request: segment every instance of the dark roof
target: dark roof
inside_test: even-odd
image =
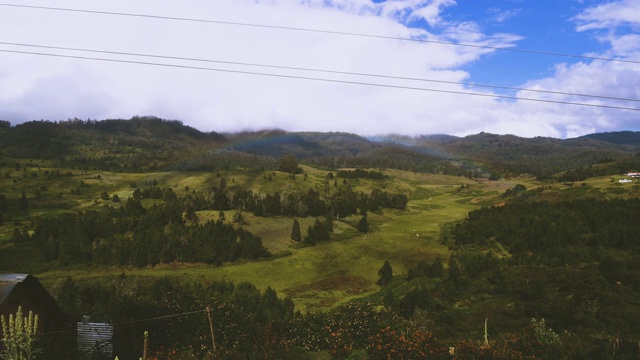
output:
[[[25,274],[0,274],[0,303],[4,302],[6,298],[13,290],[17,284],[22,282],[31,275]]]

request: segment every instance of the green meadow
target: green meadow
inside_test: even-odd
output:
[[[624,197],[637,191],[637,185],[613,182],[610,177],[594,178],[579,184],[540,183],[527,177],[495,181],[480,181],[457,176],[417,173],[395,170],[382,170],[386,177],[381,180],[328,178],[328,171],[303,166],[304,173],[291,178],[288,174],[271,171],[228,170],[216,172],[163,172],[141,173],[107,172],[60,168],[59,164],[42,162],[19,171],[4,169],[5,176],[0,181],[0,190],[11,206],[16,206],[23,191],[29,203],[29,209],[5,221],[0,228],[0,247],[7,247],[15,229],[28,226],[32,217],[97,209],[106,206],[120,207],[124,204],[101,199],[102,192],[117,196],[123,201],[132,196],[134,190],[154,184],[162,188],[170,187],[179,197],[194,193],[207,194],[223,180],[230,191],[242,189],[259,193],[319,191],[328,187],[332,191],[348,185],[358,192],[369,193],[374,189],[405,194],[410,198],[406,210],[381,209],[367,214],[371,231],[365,234],[357,230],[360,214],[335,220],[331,240],[310,247],[290,240],[293,218],[283,217],[258,217],[246,211],[241,226],[261,237],[264,246],[274,255],[270,258],[254,261],[245,261],[217,266],[201,264],[171,263],[142,268],[127,268],[106,267],[45,269],[36,275],[50,287],[70,275],[78,282],[118,276],[122,273],[147,277],[169,277],[205,283],[218,280],[226,280],[235,282],[248,281],[263,289],[270,287],[282,295],[290,296],[298,309],[304,312],[332,308],[352,299],[365,297],[378,291],[378,271],[385,260],[389,260],[395,274],[403,274],[421,260],[431,261],[439,254],[446,258],[451,251],[446,244],[446,227],[465,218],[468,212],[481,207],[499,204],[505,201],[503,193],[518,184],[523,184],[528,190],[541,189],[536,196],[551,199],[593,196],[600,198]],[[2,258],[6,271],[29,268],[29,261]],[[217,220],[220,215],[218,211],[198,211],[198,221]],[[298,218],[303,238],[316,218]],[[161,200],[144,200],[143,204],[146,208]],[[225,211],[225,217],[229,222],[235,211]],[[77,187],[80,194],[70,193]],[[46,176],[55,172],[58,176]]]

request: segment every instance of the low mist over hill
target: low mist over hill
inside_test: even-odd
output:
[[[463,174],[478,176],[531,174],[540,178],[548,178],[562,172],[605,163],[624,163],[626,167],[638,161],[637,154],[640,148],[640,133],[630,131],[587,135],[579,138],[562,140],[542,137],[530,138],[482,133],[461,138],[447,135],[423,135],[414,137],[391,135],[367,138],[354,134],[342,133],[288,132],[281,130],[268,130],[227,134],[205,133],[174,120],[165,120],[153,117],[135,117],[129,120],[116,119],[97,121],[70,120],[57,122],[33,121],[10,127],[6,121],[0,129],[0,156],[30,159],[57,159],[91,168],[110,169],[126,168],[132,170],[170,169],[179,170],[241,168],[274,168],[276,159],[291,153],[302,163],[328,168],[347,167],[388,168],[430,173]]]

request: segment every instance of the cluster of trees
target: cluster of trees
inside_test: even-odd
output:
[[[300,193],[289,193],[257,194],[244,189],[229,190],[226,179],[221,178],[219,186],[213,187],[209,193],[192,192],[180,197],[170,188],[162,188],[154,181],[144,188],[138,188],[137,184],[130,184],[134,190],[131,198],[125,200],[104,191],[99,195],[101,200],[121,204],[115,209],[107,205],[102,210],[37,217],[31,223],[32,234],[25,228],[14,230],[13,241],[17,244],[32,244],[38,247],[44,261],[65,265],[78,264],[122,265],[144,266],[175,261],[218,263],[269,256],[258,237],[242,229],[234,229],[233,225],[220,220],[200,224],[196,212],[206,210],[226,211],[235,209],[238,215],[234,217],[233,221],[242,224],[242,212],[250,212],[258,216],[319,217],[315,224],[309,228],[303,241],[311,245],[328,240],[333,227],[333,219],[346,217],[358,213],[365,214],[369,211],[377,211],[381,207],[404,209],[408,201],[407,195],[389,193],[376,189],[369,194],[356,192],[349,186],[342,186],[334,192],[328,184],[322,193],[313,189]],[[9,199],[0,194],[0,222],[8,218]],[[21,199],[13,201],[24,211],[29,206],[24,192]],[[142,199],[159,200],[153,207],[146,209],[142,206]],[[360,231],[367,232],[369,224],[364,216],[358,227]],[[71,190],[73,194],[80,194],[87,185],[82,183]]]
[[[611,162],[600,164],[596,166],[591,165],[587,166],[578,167],[559,174],[554,178],[561,182],[568,182],[583,181],[589,178],[607,176],[614,174],[625,174],[636,169],[640,169],[640,162],[636,161],[629,161],[615,162],[611,161]]]
[[[241,228],[237,228],[232,224],[221,220],[187,225],[183,215],[184,209],[179,201],[174,200],[146,209],[142,207],[140,201],[130,198],[118,209],[106,206],[100,211],[89,211],[36,218],[33,234],[19,237],[18,244],[31,243],[40,248],[43,262],[56,262],[62,265],[80,264],[111,265],[122,266],[126,265],[143,266],[176,261],[187,262],[201,262],[212,264],[235,261],[239,259],[253,259],[269,256],[269,252],[262,246],[261,238]]]
[[[123,274],[110,280],[83,282],[67,278],[55,284],[50,291],[71,321],[80,321],[84,315],[91,315],[91,322],[106,322],[114,324],[114,352],[121,358],[138,358],[142,352],[143,334],[148,331],[149,355],[153,358],[174,358],[176,352],[186,358],[203,358],[207,354],[214,354],[222,358],[251,358],[258,357],[279,358],[276,354],[285,352],[290,346],[288,335],[289,324],[295,316],[293,303],[290,298],[280,298],[272,288],[261,291],[251,284],[244,282],[235,284],[223,281],[214,281],[204,284],[198,281],[179,281],[167,278],[144,279]],[[71,354],[56,354],[51,358],[73,357],[73,349],[68,349]],[[69,336],[76,336],[75,330]]]
[[[640,231],[640,224],[637,220],[640,215],[640,199],[624,200],[620,199],[606,200],[585,199],[567,202],[547,202],[513,203],[498,207],[487,207],[468,213],[467,220],[455,226],[452,232],[456,245],[476,244],[487,245],[496,240],[512,254],[510,261],[519,263],[540,264],[551,266],[560,266],[599,261],[606,254],[612,251],[622,252],[630,256],[640,255],[635,239]]]
[[[395,194],[386,192],[376,188],[369,195],[353,191],[351,187],[341,188],[331,194],[328,185],[322,193],[311,188],[306,192],[298,193],[263,193],[257,194],[249,190],[240,189],[233,191],[227,189],[226,180],[222,179],[220,186],[212,189],[211,198],[203,195],[192,194],[184,199],[189,203],[189,208],[196,211],[203,210],[228,210],[237,209],[250,212],[257,216],[286,216],[290,217],[325,216],[331,216],[341,218],[361,212],[376,211],[381,207],[405,210],[409,198],[403,194]]]
[[[545,359],[630,358],[637,355],[637,342],[621,333],[614,335],[603,330],[589,334],[575,330],[563,331],[558,322],[533,316],[527,317],[518,326],[496,331],[499,314],[492,311],[482,312],[482,318],[472,317],[476,327],[481,330],[488,314],[488,331],[466,329],[462,321],[470,312],[462,309],[464,316],[452,317],[451,307],[438,303],[439,290],[428,290],[428,282],[422,281],[423,286],[414,286],[400,301],[402,305],[396,308],[367,300],[353,301],[327,312],[296,313],[291,299],[281,297],[271,288],[261,291],[251,284],[214,281],[208,283],[183,281],[166,278],[145,279],[124,274],[102,282],[78,282],[68,278],[54,285],[50,291],[71,319],[78,320],[83,315],[92,314],[92,321],[115,323],[114,351],[121,358],[133,358],[142,353],[143,333],[148,330],[150,355],[160,358],[186,357],[257,358],[297,359],[308,357],[308,352],[326,351],[334,359],[364,358],[375,359],[401,358],[406,359],[451,359],[452,355],[460,359],[506,359],[539,358]],[[441,331],[442,326],[451,328],[451,334]],[[410,306],[416,306],[416,311],[404,312]],[[440,313],[445,313],[440,318],[432,319]],[[439,281],[447,283],[446,276]]]

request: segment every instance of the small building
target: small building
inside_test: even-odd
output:
[[[11,314],[15,315],[20,306],[24,316],[28,316],[29,310],[38,316],[38,331],[42,337],[42,349],[67,349],[75,336],[75,329],[53,297],[47,291],[35,276],[26,274],[0,274],[0,312],[7,320]],[[54,352],[60,354],[62,352]]]
[[[618,179],[618,183],[630,183],[634,181],[630,179],[620,179],[619,181]]]
[[[22,307],[22,311],[25,316],[31,311],[39,316],[39,331],[46,332],[56,331],[67,327],[68,323],[65,314],[54,299],[41,284],[35,276],[26,274],[0,274],[0,315],[8,316],[17,312],[18,307]]]

